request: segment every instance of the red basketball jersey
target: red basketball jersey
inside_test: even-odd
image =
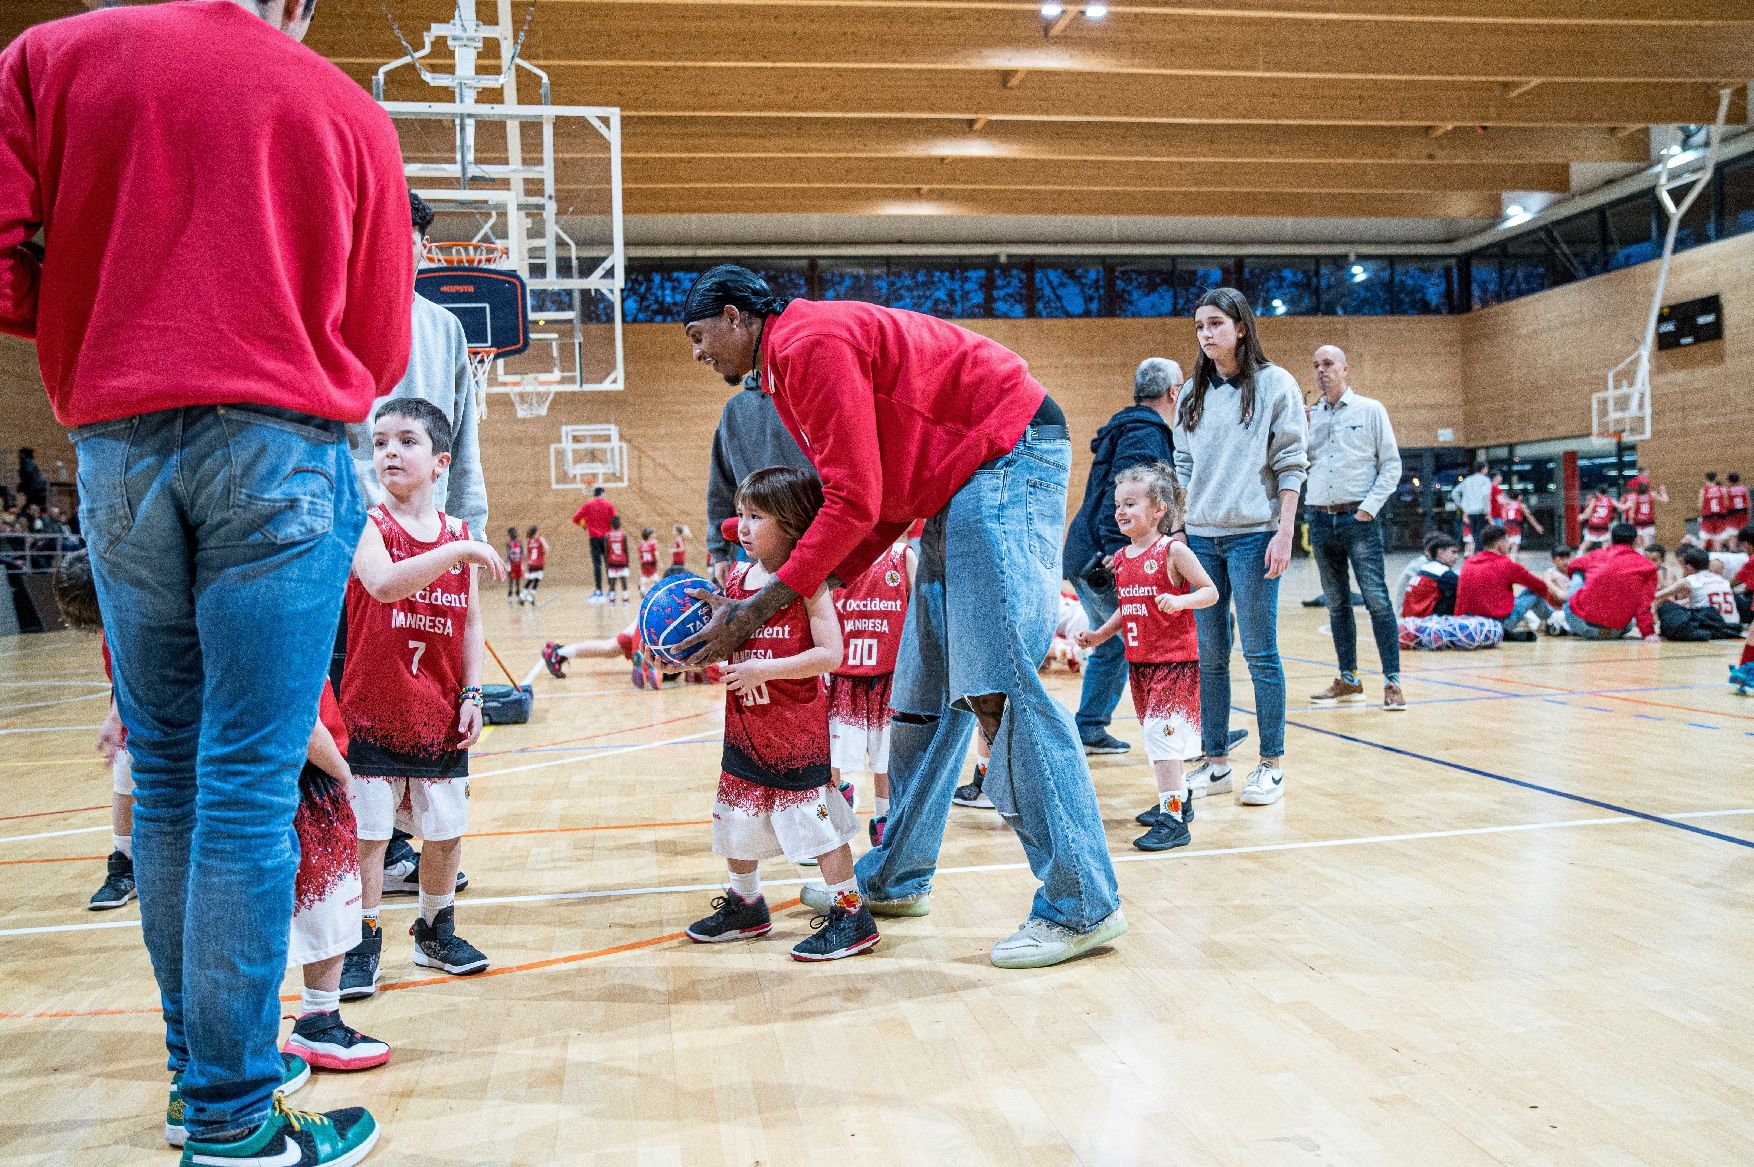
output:
[[[1717,483],[1709,483],[1703,487],[1701,499],[1701,511],[1703,517],[1720,517],[1727,513],[1727,505],[1724,487]]]
[[[1524,506],[1520,501],[1506,498],[1499,504],[1499,513],[1497,517],[1507,529],[1514,527],[1520,530],[1523,520]]]
[[[895,670],[910,594],[906,571],[906,546],[891,548],[853,582],[835,593],[835,605],[840,618],[845,646],[844,662],[835,675],[850,676],[877,676],[890,674]]]
[[[1585,526],[1596,530],[1606,528],[1612,525],[1615,509],[1614,502],[1608,495],[1599,495],[1591,501],[1585,520]]]
[[[544,569],[548,544],[546,539],[538,535],[527,540],[525,544],[526,565],[530,571],[539,571]]]
[[[686,543],[683,537],[679,535],[674,540],[672,551],[672,564],[676,566],[685,566],[687,552]]]
[[[659,549],[656,540],[647,540],[641,542],[639,546],[639,557],[642,574],[653,575],[657,574]]]
[[[1654,512],[1655,500],[1653,496],[1647,493],[1637,493],[1632,496],[1631,503],[1631,520],[1635,525],[1643,527],[1654,525]]]
[[[469,565],[455,564],[426,587],[392,604],[375,601],[356,576],[349,579],[346,595],[347,656],[339,699],[350,739],[348,761],[355,773],[372,776],[449,777],[467,775],[467,752],[458,745],[458,695],[462,687],[464,638],[471,584]],[[400,562],[447,543],[470,538],[462,520],[440,514],[441,530],[433,542],[417,541],[381,504],[368,510],[368,518],[378,526],[392,562]]]
[[[1191,589],[1186,579],[1174,584],[1170,579],[1170,539],[1163,535],[1143,553],[1134,557],[1129,546],[1115,556],[1114,574],[1121,615],[1126,658],[1129,662],[1150,663],[1198,660],[1198,647],[1194,616],[1191,609],[1167,613],[1157,607],[1157,595],[1187,595]]]
[[[722,768],[728,775],[767,787],[788,790],[809,790],[826,784],[830,780],[827,696],[821,677],[772,681],[742,693],[727,691]],[[732,657],[732,662],[790,657],[814,647],[805,600],[797,598],[769,619]],[[756,593],[744,585],[751,563],[741,563],[728,576],[724,592],[729,599],[743,600]]]
[[[607,557],[608,566],[615,568],[625,568],[629,564],[626,533],[619,530],[611,530],[606,537]]]
[[[508,566],[521,564],[524,559],[524,546],[522,542],[516,539],[509,539],[506,545],[505,560]]]
[[[1740,483],[1726,486],[1725,495],[1728,512],[1734,514],[1746,514],[1750,509],[1750,498],[1748,485]]]

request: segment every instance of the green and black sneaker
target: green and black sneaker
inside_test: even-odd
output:
[[[321,1113],[293,1110],[276,1094],[271,1115],[257,1129],[232,1142],[207,1142],[191,1138],[185,1143],[180,1167],[225,1167],[232,1164],[247,1164],[257,1167],[347,1167],[363,1160],[373,1148],[380,1134],[374,1119],[363,1107],[352,1107]]]
[[[180,1071],[173,1076],[170,1087],[165,1120],[164,1132],[165,1142],[174,1147],[183,1147],[187,1139],[185,1124],[185,1104],[180,1091],[182,1076]],[[293,1055],[283,1054],[283,1082],[277,1093],[283,1096],[294,1093],[311,1079],[311,1068],[309,1063]]]

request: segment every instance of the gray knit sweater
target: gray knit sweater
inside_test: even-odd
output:
[[[1301,392],[1293,375],[1273,364],[1257,370],[1254,415],[1246,427],[1240,415],[1240,390],[1228,381],[1215,382],[1206,393],[1201,421],[1196,430],[1188,431],[1178,418],[1174,431],[1176,472],[1187,490],[1186,528],[1189,534],[1212,538],[1278,530],[1279,490],[1300,490],[1307,476],[1306,417]],[[1191,378],[1181,392],[1194,392]]]

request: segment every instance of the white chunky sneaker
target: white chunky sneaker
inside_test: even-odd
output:
[[[1023,969],[1046,967],[1067,961],[1112,941],[1128,929],[1122,910],[1118,908],[1088,931],[1081,933],[1033,916],[1011,936],[995,945],[991,953],[991,963],[998,968]]]
[[[1242,805],[1263,806],[1277,802],[1282,798],[1284,778],[1282,769],[1261,762],[1250,773],[1237,799]]]
[[[1234,781],[1231,768],[1227,763],[1221,768],[1216,768],[1208,761],[1187,774],[1187,779],[1190,798],[1200,798],[1212,794],[1227,793],[1233,789]]]

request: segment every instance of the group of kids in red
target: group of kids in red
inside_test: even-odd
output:
[[[1537,630],[1605,639],[1636,632],[1648,640],[1742,639],[1744,623],[1751,628],[1736,670],[1746,670],[1754,661],[1754,531],[1749,525],[1749,492],[1734,472],[1721,485],[1711,472],[1700,492],[1699,533],[1686,536],[1676,555],[1685,572],[1670,563],[1668,550],[1656,542],[1655,506],[1669,499],[1641,470],[1618,498],[1605,487],[1594,490],[1577,515],[1584,536],[1581,554],[1562,544],[1551,551],[1552,566],[1539,577],[1516,561],[1523,522],[1533,522],[1514,491],[1501,492],[1495,474],[1491,522],[1480,531],[1467,531],[1468,549],[1446,534],[1434,534],[1425,540],[1423,561],[1417,559],[1403,576],[1402,618],[1484,618],[1502,622],[1505,641],[1534,641]]]

